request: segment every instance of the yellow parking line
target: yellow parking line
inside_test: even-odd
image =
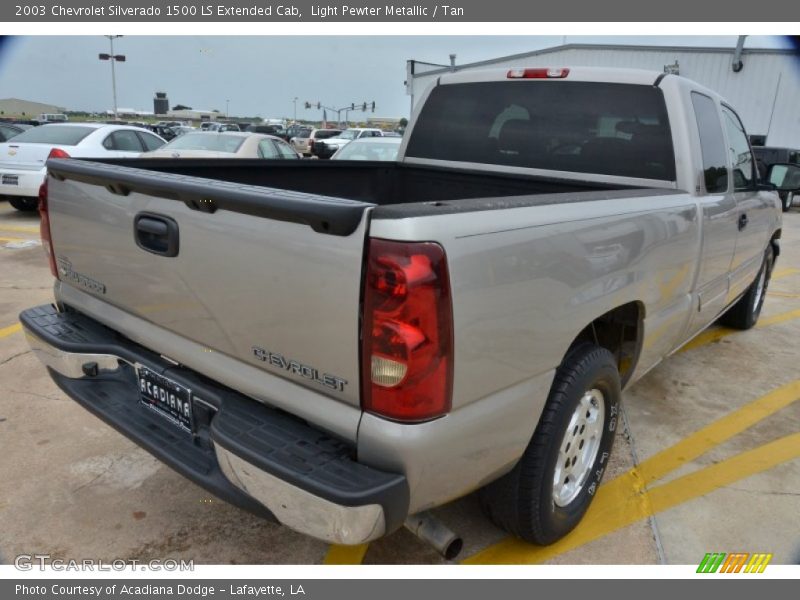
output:
[[[800,399],[800,380],[796,380],[777,389],[747,404],[690,435],[671,447],[655,454],[642,462],[636,467],[644,483],[648,484],[659,479],[731,438]]]
[[[718,326],[707,330],[695,337],[676,352],[680,353],[703,346],[728,336],[732,334],[740,332],[740,330]],[[800,309],[795,310],[766,317],[761,317],[754,328],[761,328],[800,318]]]
[[[21,323],[16,323],[16,324],[0,329],[0,339],[11,335],[21,330]]]
[[[787,298],[793,298],[795,299],[800,298],[800,294],[784,292],[780,291],[773,290],[769,290],[767,295],[771,296]]]
[[[693,349],[709,344],[739,331],[734,329],[718,326],[706,330],[695,337],[677,351],[677,353],[681,353]]]
[[[0,236],[0,241],[12,242],[19,241],[27,241],[28,238],[10,237],[8,237]]]
[[[788,268],[777,269],[773,271],[770,277],[772,281],[773,280],[781,279],[795,274],[800,273],[800,269],[788,267]]]
[[[777,447],[774,442],[749,451],[647,491],[646,485],[659,479],[785,407],[800,399],[800,380],[796,380],[777,389],[701,429],[669,448],[656,454],[624,474],[601,486],[596,497],[578,528],[554,545],[545,547],[534,546],[513,538],[508,538],[466,559],[466,564],[509,564],[538,563],[587,543],[679,503],[676,499],[684,498],[681,502],[698,497],[735,480],[784,462],[786,443],[781,440]],[[709,481],[720,483],[714,487],[704,487],[697,482],[704,481],[710,469],[718,469],[709,475]],[[774,456],[775,462],[768,464],[769,453],[763,448],[779,448]],[[792,439],[795,445],[793,458],[800,455],[800,439]],[[740,477],[736,477],[737,469],[741,469]],[[796,434],[788,438],[797,438],[800,434]]]
[[[324,564],[334,565],[361,564],[366,553],[369,547],[369,543],[353,546],[331,545],[324,560]]]
[[[5,225],[0,222],[0,231],[8,231],[26,233],[40,233],[40,228],[31,226],[23,226]]]
[[[767,317],[762,317],[756,325],[757,329],[758,328],[781,323],[795,319],[800,318],[800,309]]]
[[[642,490],[642,483],[635,470],[602,487],[580,526],[567,536],[554,544],[544,547],[531,545],[514,538],[507,539],[464,560],[463,564],[533,564],[543,562],[650,516],[706,494],[742,479],[770,469],[782,463],[800,457],[800,433],[795,433],[730,458],[649,490]]]

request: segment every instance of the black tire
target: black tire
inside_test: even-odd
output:
[[[752,328],[757,322],[761,312],[766,295],[774,260],[773,248],[770,244],[765,252],[762,264],[755,279],[746,292],[729,310],[720,317],[719,321],[722,325],[736,329],[745,330]],[[763,286],[758,290],[763,277]]]
[[[792,193],[786,192],[785,196],[781,198],[782,210],[784,212],[788,212],[791,207],[792,203],[793,197]]]
[[[8,199],[11,206],[17,210],[25,212],[29,212],[36,211],[38,207],[38,198],[20,197],[12,197]]]
[[[565,536],[579,523],[590,504],[605,471],[613,444],[619,417],[620,381],[616,358],[608,350],[591,344],[582,344],[569,353],[557,370],[549,396],[535,432],[521,459],[510,472],[481,490],[480,494],[481,504],[488,517],[498,526],[526,541],[542,545],[550,544]],[[586,474],[586,480],[577,488],[577,495],[564,505],[557,504],[554,494],[556,469],[563,446],[569,442],[566,436],[568,426],[583,398],[590,390],[600,390],[604,407],[600,439],[595,458]]]

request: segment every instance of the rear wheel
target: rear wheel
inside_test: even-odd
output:
[[[38,204],[38,198],[20,197],[12,197],[8,199],[11,206],[17,210],[21,211],[30,212],[37,210]]]
[[[774,259],[771,243],[765,252],[761,267],[756,278],[747,291],[719,320],[721,324],[732,328],[745,330],[754,326],[758,320],[766,294],[772,270]]]
[[[783,212],[788,212],[792,205],[793,199],[793,193],[787,192],[782,201],[782,208]]]
[[[558,369],[546,404],[535,433],[523,456],[513,470],[481,490],[481,503],[489,518],[500,527],[527,541],[543,545],[553,543],[567,534],[577,525],[590,505],[606,468],[615,436],[621,392],[619,375],[615,358],[609,350],[590,344],[584,344],[570,352]]]

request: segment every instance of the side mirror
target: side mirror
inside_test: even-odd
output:
[[[767,183],[771,184],[775,190],[782,191],[796,191],[800,190],[800,165],[785,163],[778,163],[770,166],[765,179]]]

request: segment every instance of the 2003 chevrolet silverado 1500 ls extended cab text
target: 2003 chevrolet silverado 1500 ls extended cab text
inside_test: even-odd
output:
[[[739,329],[753,326],[759,314],[780,238],[781,212],[776,194],[758,183],[749,141],[736,112],[717,95],[679,76],[629,70],[574,68],[497,70],[441,76],[417,108],[396,163],[187,160],[51,160],[41,202],[43,237],[55,277],[55,305],[28,309],[20,317],[33,348],[63,392],[178,471],[226,500],[317,538],[343,544],[363,543],[394,531],[412,516],[477,490],[492,520],[523,539],[548,544],[574,528],[591,502],[606,466],[619,419],[620,391],[718,318]]]

